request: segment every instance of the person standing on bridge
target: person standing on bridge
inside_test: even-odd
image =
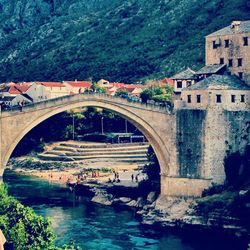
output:
[[[21,101],[17,104],[19,105],[20,112],[22,112],[23,105]]]

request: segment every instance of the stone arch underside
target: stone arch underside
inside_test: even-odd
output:
[[[35,117],[32,121],[32,116],[29,122],[28,122],[24,129],[20,130],[17,136],[10,141],[8,148],[4,153],[2,163],[5,167],[12,153],[17,145],[26,134],[40,123],[56,114],[72,109],[82,107],[98,107],[109,110],[116,113],[129,121],[143,133],[146,137],[153,148],[158,160],[160,165],[161,173],[162,174],[166,175],[168,171],[169,165],[170,156],[168,151],[165,146],[164,142],[162,141],[161,137],[154,128],[150,125],[148,121],[138,115],[137,112],[130,111],[129,109],[118,104],[111,103],[99,101],[83,101],[76,103],[72,103],[64,106],[62,105],[55,107],[51,107],[38,117]],[[31,117],[33,112],[31,112]]]

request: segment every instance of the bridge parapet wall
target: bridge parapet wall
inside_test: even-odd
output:
[[[144,103],[123,98],[113,96],[106,94],[95,93],[91,94],[82,94],[68,95],[39,102],[28,104],[23,107],[25,110],[37,108],[37,109],[47,107],[59,105],[61,105],[61,103],[78,103],[83,101],[98,100],[105,102],[103,101],[114,103],[128,107],[135,108],[152,111],[157,111],[170,114],[172,113],[172,109],[173,108],[168,105],[162,105],[158,103],[153,104],[149,103]],[[20,107],[16,106],[18,107],[14,107],[9,110],[3,110],[1,111],[5,113],[19,111]]]

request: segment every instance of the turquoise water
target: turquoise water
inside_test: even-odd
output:
[[[51,218],[53,228],[58,236],[57,244],[60,245],[71,242],[69,240],[74,240],[76,244],[86,250],[140,250],[144,249],[153,250],[233,250],[247,249],[241,247],[232,239],[217,235],[200,234],[188,232],[172,232],[166,229],[153,229],[149,227],[141,226],[138,220],[136,220],[133,212],[116,208],[107,207],[91,203],[86,197],[79,197],[77,198],[64,187],[59,185],[50,183],[39,179],[22,176],[19,176],[11,172],[5,172],[4,181],[9,187],[9,193],[17,198],[24,204],[31,206],[38,214]]]

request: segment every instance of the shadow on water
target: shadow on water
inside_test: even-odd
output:
[[[157,229],[143,226],[136,220],[133,212],[117,208],[102,206],[90,202],[88,198],[81,196],[77,198],[64,186],[36,178],[18,175],[10,171],[6,171],[4,178],[4,182],[8,185],[9,193],[14,196],[24,204],[33,207],[36,213],[51,218],[53,228],[58,236],[57,244],[61,245],[70,242],[70,240],[74,240],[76,244],[87,250],[142,250],[146,249],[153,250],[222,250],[246,250],[246,248],[239,248],[238,243],[223,237],[199,233],[201,234],[186,232],[175,232],[165,229]]]

